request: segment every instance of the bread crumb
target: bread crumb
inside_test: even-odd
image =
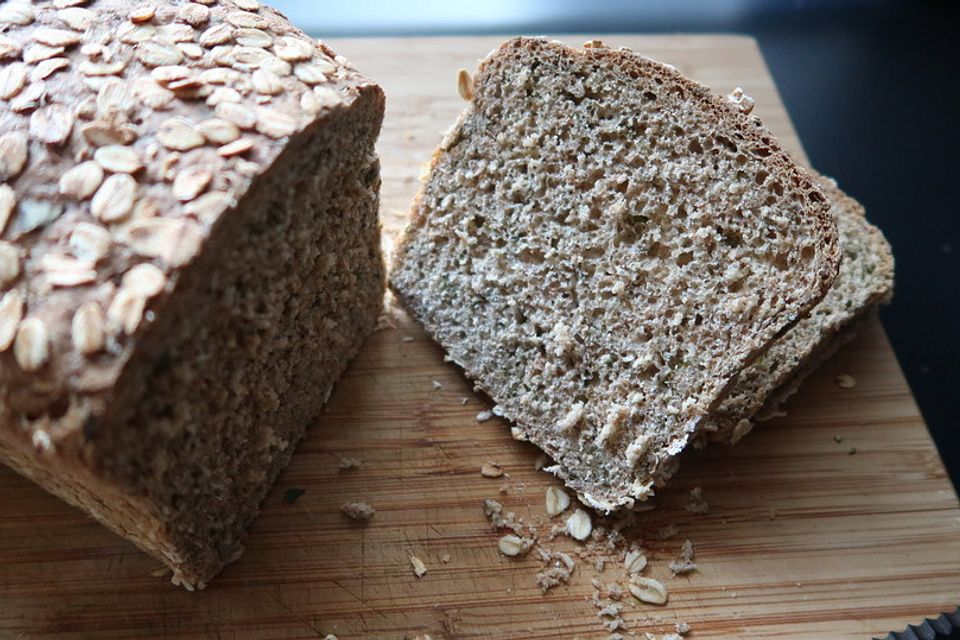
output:
[[[600,617],[619,617],[623,609],[623,605],[618,603],[610,603],[600,608],[597,614]]]
[[[850,447],[848,450],[848,455],[853,455],[857,453],[857,448],[855,447]]]
[[[681,636],[685,635],[691,631],[691,626],[687,623],[682,621],[675,624],[675,629],[677,634]]]
[[[441,562],[445,564],[449,562],[451,558],[451,556],[447,553],[443,553],[440,558]]]
[[[833,440],[838,444],[842,443],[843,442],[843,438],[841,435],[837,434],[838,435],[834,435]]]
[[[402,341],[406,343],[409,343],[414,341],[414,337],[412,336],[405,335],[404,337],[403,335]]]
[[[522,523],[518,520],[513,512],[509,512],[504,515],[502,504],[495,500],[487,498],[483,502],[483,509],[494,530],[503,529],[508,529],[512,530],[516,533],[522,535],[523,533]]]
[[[488,410],[484,410],[476,414],[475,418],[476,422],[480,423],[485,422],[491,419],[493,415],[492,411]]]
[[[669,564],[669,568],[673,573],[675,577],[681,575],[693,572],[697,570],[697,567],[695,563],[682,561],[674,561]]]
[[[626,626],[624,620],[618,617],[619,618],[608,619],[603,621],[603,626],[606,630],[611,631],[626,630]]]
[[[435,380],[432,380],[432,386],[434,390],[442,390],[444,387],[442,383],[437,380],[433,379]]]
[[[541,548],[538,549],[541,560],[547,565],[546,568],[537,573],[535,577],[537,585],[541,588],[542,593],[546,594],[551,589],[559,585],[568,583],[571,575],[575,567],[575,563],[571,557],[567,554],[562,552],[554,552]]]
[[[460,401],[462,406],[463,404],[464,406],[468,403],[469,399],[466,397],[461,397]]]
[[[419,557],[415,556],[410,556],[410,562],[413,568],[414,574],[418,579],[422,578],[427,572],[427,568],[423,561]]]
[[[339,465],[339,471],[346,471],[358,469],[362,465],[362,461],[357,458],[348,457],[340,460]]]
[[[847,374],[843,374],[835,377],[834,381],[837,386],[841,388],[846,389],[854,388],[856,385],[856,379],[851,375]]]
[[[354,520],[364,522],[368,521],[375,515],[375,509],[365,502],[359,501],[344,503],[341,507],[341,513],[349,517]]]
[[[755,103],[752,97],[744,93],[743,89],[737,86],[732,93],[727,96],[727,98],[737,110],[746,115],[749,115],[753,110]]]
[[[492,461],[487,461],[481,468],[481,475],[488,478],[498,478],[503,476],[504,472],[501,466],[497,463]]]
[[[565,524],[558,523],[553,525],[546,535],[546,539],[550,541],[554,540],[558,536],[565,533],[566,529]]]
[[[598,546],[606,540],[608,532],[605,526],[601,525],[598,525],[594,527],[590,537],[592,543],[594,543]]]
[[[697,565],[693,562],[694,554],[694,549],[692,541],[687,538],[682,546],[679,558],[669,564],[669,568],[675,576],[692,572],[697,570]]]

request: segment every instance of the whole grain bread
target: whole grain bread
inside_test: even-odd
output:
[[[0,459],[123,535],[171,567],[175,583],[200,588],[241,552],[244,533],[271,484],[377,319],[385,284],[378,225],[379,164],[373,149],[385,109],[382,91],[331,50],[307,37],[273,9],[252,0],[161,1],[144,4],[108,0],[6,3],[0,6],[0,305]]]
[[[793,162],[750,111],[747,98],[721,99],[669,67],[625,50],[611,50],[595,42],[580,50],[542,39],[520,38],[508,41],[483,61],[475,78],[461,71],[458,90],[470,103],[434,155],[427,178],[412,207],[410,224],[397,246],[390,284],[453,360],[497,403],[496,412],[513,422],[515,437],[533,441],[557,461],[551,469],[595,509],[612,510],[643,500],[676,468],[676,457],[744,367],[823,298],[836,275],[840,256],[837,233],[826,199],[811,177]]]
[[[752,429],[755,421],[777,410],[780,404],[798,389],[803,380],[840,346],[853,337],[852,325],[880,304],[889,302],[893,294],[894,262],[891,250],[881,231],[867,221],[862,205],[839,189],[832,179],[819,177],[820,186],[832,204],[832,211],[838,227],[843,257],[839,274],[829,292],[807,317],[801,321],[742,372],[731,391],[703,425],[703,434],[707,439],[735,443]]]

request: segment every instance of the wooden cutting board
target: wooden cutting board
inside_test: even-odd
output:
[[[592,562],[578,559],[570,584],[542,595],[533,578],[541,566],[534,553],[517,560],[501,556],[480,504],[490,496],[530,521],[544,521],[544,491],[556,481],[533,468],[539,452],[532,446],[514,441],[502,421],[476,422],[475,415],[488,406],[407,316],[395,310],[396,326],[373,335],[272,491],[249,537],[246,554],[202,593],[187,593],[152,575],[159,564],[89,519],[5,468],[0,471],[0,635],[5,638],[313,638],[332,633],[341,638],[588,638],[607,637],[590,599],[592,577],[610,583],[623,573],[612,563],[599,575]],[[667,584],[671,598],[664,608],[629,601],[623,612],[631,638],[670,633],[678,620],[692,625],[694,638],[870,638],[960,603],[960,509],[955,495],[880,324],[872,320],[858,337],[812,377],[787,407],[788,415],[764,424],[735,448],[717,446],[688,455],[672,485],[657,498],[657,509],[641,514],[650,564],[646,572]],[[472,68],[501,38],[343,40],[330,43],[385,87],[389,106],[382,140],[384,233],[390,237],[401,227],[420,167],[463,106],[454,88],[457,68]],[[672,64],[723,93],[741,84],[757,101],[757,112],[791,151],[803,158],[802,150],[753,39],[711,36],[606,38]],[[672,579],[666,566],[685,539],[695,542],[698,572]],[[342,502],[365,499],[378,510],[368,526],[353,525],[338,512]],[[711,512],[698,516],[683,510],[688,491],[701,485]],[[510,478],[487,479],[478,472],[488,459],[502,463]],[[344,456],[362,459],[361,468],[344,472],[337,467]],[[854,376],[856,388],[839,388],[833,379],[842,373]],[[420,557],[429,571],[415,578],[409,557]],[[293,487],[306,490],[294,504],[285,504],[284,493]],[[654,532],[675,524],[680,534],[662,541]],[[547,546],[572,550],[576,546],[565,538]]]

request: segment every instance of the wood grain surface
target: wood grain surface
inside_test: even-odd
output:
[[[479,424],[474,415],[489,406],[402,311],[394,310],[396,325],[372,336],[267,499],[248,540],[246,553],[204,592],[188,593],[151,574],[159,565],[116,536],[7,469],[0,469],[0,626],[1,638],[321,638],[331,633],[343,638],[599,638],[608,637],[591,601],[592,577],[610,583],[623,573],[614,562],[599,574],[591,561],[578,559],[570,584],[541,595],[533,576],[542,566],[534,554],[515,560],[501,556],[480,504],[490,496],[531,522],[544,523],[544,491],[556,480],[534,469],[537,449],[511,439],[507,425],[495,418]],[[679,620],[692,626],[691,638],[869,638],[960,603],[960,508],[883,330],[875,319],[812,378],[787,406],[788,415],[764,424],[736,447],[716,446],[687,455],[673,484],[659,495],[654,510],[641,514],[641,538],[651,560],[646,574],[663,580],[671,594],[664,608],[624,600],[628,639],[670,633]],[[343,40],[330,43],[386,88],[388,107],[382,142],[384,235],[391,236],[401,227],[419,169],[463,105],[455,90],[456,69],[473,67],[501,38]],[[757,100],[757,112],[792,152],[802,157],[801,148],[754,41],[741,37],[622,37],[605,38],[671,64],[722,93],[741,85]],[[699,571],[674,579],[666,567],[686,538],[694,541]],[[339,513],[341,503],[364,499],[378,511],[367,526],[355,525]],[[700,485],[711,512],[698,516],[683,510],[688,491]],[[487,479],[478,472],[488,459],[502,463],[510,478]],[[414,577],[410,556],[421,558],[429,571],[421,578]],[[361,459],[360,469],[340,471],[339,462],[347,456]],[[293,487],[306,490],[294,504],[286,504],[283,493]],[[833,378],[852,374],[857,386],[840,389]],[[663,541],[655,533],[673,523],[680,532]],[[573,551],[577,546],[564,537],[546,545]]]

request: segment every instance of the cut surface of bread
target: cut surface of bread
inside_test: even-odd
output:
[[[762,413],[773,410],[798,388],[803,379],[841,344],[852,337],[848,328],[862,316],[880,304],[889,302],[893,292],[894,260],[890,247],[881,231],[867,221],[863,207],[839,189],[834,181],[828,178],[820,178],[820,186],[830,201],[839,232],[843,257],[839,274],[827,295],[810,313],[742,372],[733,388],[703,425],[703,433],[709,439],[735,443],[751,430],[755,419]]]
[[[470,105],[442,142],[412,210],[410,224],[397,246],[391,280],[394,289],[454,361],[497,403],[496,412],[513,422],[516,437],[531,440],[556,460],[553,470],[590,506],[607,511],[634,505],[675,469],[675,458],[739,371],[822,298],[836,275],[839,259],[837,234],[825,197],[807,173],[794,164],[757,120],[669,67],[627,51],[602,48],[576,49],[542,39],[520,38],[507,42],[483,61],[472,83],[461,83]]]
[[[242,552],[246,528],[335,383],[376,322],[386,284],[378,221],[379,165],[374,149],[384,112],[384,93],[335,54],[297,29],[273,8],[254,2],[154,2],[133,12],[127,1],[103,0],[61,11],[52,3],[20,3],[0,18],[5,44],[0,112],[0,456],[0,460],[91,515],[164,562],[179,585],[199,589]],[[61,62],[52,66],[33,57],[47,49]]]

